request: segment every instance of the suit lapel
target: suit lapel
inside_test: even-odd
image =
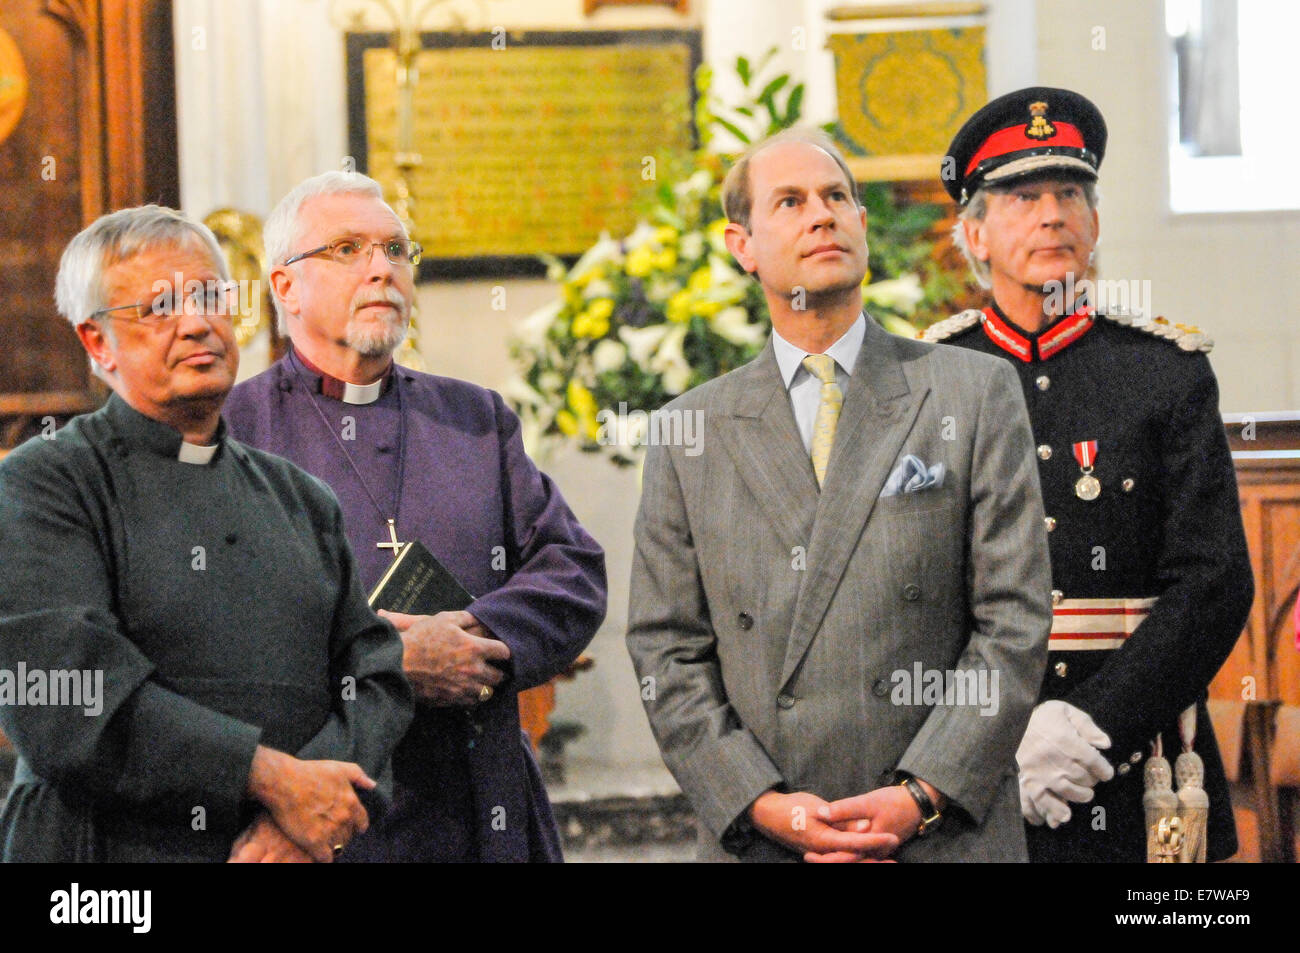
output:
[[[818,490],[809,455],[804,449],[770,341],[757,359],[732,378],[730,391],[725,399],[731,411],[718,416],[717,423],[720,437],[742,478],[757,501],[761,511],[787,549],[808,545],[816,511]]]
[[[883,487],[928,392],[928,388],[910,389],[890,336],[868,316],[864,339],[848,388],[837,427],[825,483],[819,497],[808,550],[807,575],[797,600],[781,680],[782,688],[791,680],[819,627]]]

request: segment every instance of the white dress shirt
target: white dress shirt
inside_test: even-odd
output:
[[[820,400],[821,383],[802,365],[802,361],[810,352],[798,348],[784,339],[774,328],[772,337],[776,361],[790,398],[795,420],[806,451],[811,452],[812,433]],[[865,317],[861,313],[858,318],[842,336],[825,351],[836,362],[836,380],[843,394],[847,393],[848,383],[865,336]]]

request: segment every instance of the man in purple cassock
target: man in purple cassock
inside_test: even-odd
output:
[[[521,732],[516,695],[561,673],[590,641],[605,615],[606,579],[603,550],[581,526],[550,479],[538,470],[524,452],[518,419],[497,393],[457,379],[419,373],[394,364],[392,356],[408,325],[419,246],[412,242],[375,181],[357,173],[329,172],[302,182],[273,209],[264,230],[278,315],[294,346],[267,371],[235,388],[223,411],[233,437],[287,458],[332,486],[343,508],[345,527],[367,592],[377,584],[394,558],[396,544],[418,539],[476,598],[465,610],[418,616],[383,613],[404,639],[404,669],[418,700],[415,721],[394,755],[395,790],[392,809],[349,845],[344,861],[557,861],[562,859],[554,820],[530,747]]]

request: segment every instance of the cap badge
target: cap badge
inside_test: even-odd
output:
[[[1057,131],[1055,127],[1046,117],[1048,103],[1041,101],[1037,101],[1030,104],[1028,108],[1032,118],[1025,130],[1025,136],[1040,140],[1050,138],[1056,135]]]

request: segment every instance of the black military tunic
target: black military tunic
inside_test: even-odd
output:
[[[1194,702],[1198,711],[1195,749],[1204,760],[1209,801],[1208,859],[1230,857],[1237,845],[1226,778],[1204,703],[1207,686],[1232,649],[1248,616],[1254,586],[1241,519],[1235,476],[1219,412],[1216,380],[1203,351],[1210,346],[1202,334],[1160,321],[1132,326],[1130,319],[1080,314],[1064,318],[1035,334],[1023,331],[992,308],[964,313],[932,327],[925,337],[1005,357],[1016,367],[1024,391],[1036,444],[1052,564],[1054,600],[1157,598],[1149,613],[1117,648],[1061,651],[1055,634],[1040,700],[1061,699],[1088,713],[1113,742],[1104,754],[1117,770],[1113,780],[1097,784],[1094,802],[1071,805],[1072,819],[1060,828],[1028,827],[1031,861],[1144,861],[1143,765],[1158,734],[1171,765],[1181,749],[1177,715]],[[1092,474],[1101,484],[1098,497],[1085,501],[1075,491],[1083,471],[1073,446],[1097,441]]]

